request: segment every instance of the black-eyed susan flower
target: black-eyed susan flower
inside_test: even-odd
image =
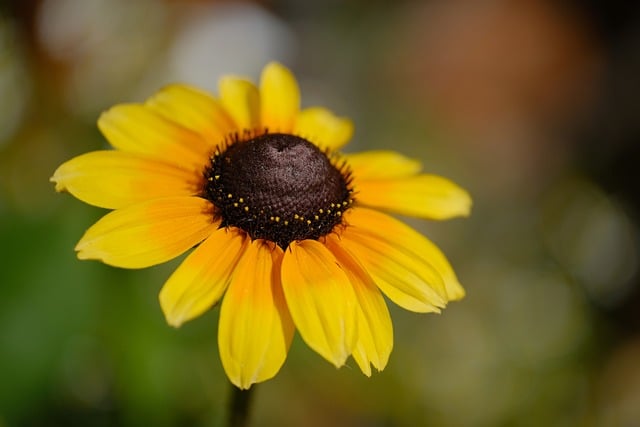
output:
[[[243,78],[225,77],[219,83],[219,99],[185,84],[166,87],[143,104],[118,105],[102,114],[97,125],[114,149],[83,154],[59,166],[52,178],[58,191],[66,191],[88,204],[113,210],[88,229],[76,247],[79,259],[94,259],[122,268],[142,268],[162,263],[194,248],[163,286],[158,299],[169,324],[177,327],[221,302],[218,341],[222,364],[232,383],[242,389],[273,377],[284,363],[295,329],[312,349],[339,368],[351,355],[366,376],[385,367],[393,345],[392,324],[383,294],[399,306],[415,312],[437,312],[449,302],[465,294],[444,254],[428,239],[384,211],[438,220],[469,214],[471,199],[465,191],[445,178],[420,173],[420,163],[388,150],[343,155],[338,151],[350,140],[353,129],[351,122],[319,107],[300,109],[299,88],[289,69],[272,62],[262,72],[259,88]]]

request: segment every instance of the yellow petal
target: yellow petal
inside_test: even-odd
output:
[[[314,240],[305,240],[291,243],[284,256],[282,267],[282,284],[288,307],[303,340],[314,350],[337,367],[341,367],[353,350],[357,341],[357,301],[348,277],[338,265],[334,255],[321,243]]]
[[[294,76],[287,68],[277,62],[272,62],[265,67],[261,75],[260,88],[261,110],[261,124],[269,130],[269,132],[290,133],[292,129],[300,108],[300,93],[298,85]]]
[[[142,154],[157,159],[174,163],[183,167],[200,171],[206,164],[210,149],[209,143],[199,135],[157,114],[151,109],[139,104],[123,104],[114,107],[102,114],[98,121],[98,126],[112,146],[123,151]]]
[[[112,209],[120,208],[151,199],[172,196],[190,196],[198,193],[201,178],[198,174],[181,168],[173,164],[150,159],[138,154],[113,150],[111,151],[95,151],[78,156],[64,163],[55,171],[51,181],[56,183],[56,191],[67,191],[79,199],[95,206]]]
[[[320,107],[311,107],[301,111],[295,124],[293,133],[313,143],[322,149],[337,150],[349,142],[353,134],[353,123],[348,119],[336,116],[328,110]]]
[[[405,224],[385,214],[364,208],[355,208],[345,214],[348,226],[341,234],[341,243],[360,260],[382,291],[395,303],[408,310],[419,312],[439,311],[450,300],[462,298],[464,293],[450,265],[440,250],[426,238]]]
[[[76,247],[78,259],[96,259],[113,266],[127,268],[142,268],[168,261],[201,242],[218,227],[213,219],[211,202],[195,197],[173,197],[152,200],[114,211],[106,215],[88,229]]]
[[[178,327],[185,322],[200,315],[217,303],[228,285],[231,276],[247,244],[247,240],[244,235],[232,229],[222,228],[215,231],[189,255],[169,278],[161,290],[159,298],[162,309],[168,323],[174,327]]]
[[[359,203],[367,206],[385,209],[400,214],[431,219],[441,220],[459,216],[469,216],[472,202],[468,193],[463,189],[448,179],[433,175],[419,175],[412,177],[384,180],[364,180],[355,175],[355,184],[356,198]]]
[[[230,133],[236,130],[236,126],[230,116],[218,101],[209,94],[193,87],[187,85],[175,84],[164,88],[147,101],[145,105],[165,118],[175,122],[183,127],[201,135],[206,139],[210,146],[214,146],[223,142]]]
[[[368,229],[370,234],[381,240],[387,240],[390,244],[394,244],[407,253],[420,259],[424,264],[428,264],[444,282],[447,300],[458,300],[465,296],[464,290],[461,286],[454,271],[446,257],[438,247],[423,235],[401,221],[382,213],[372,210],[360,208],[355,213],[354,223]]]
[[[358,314],[358,340],[353,354],[354,358],[365,375],[371,376],[371,364],[380,371],[384,369],[386,365],[393,346],[393,332],[391,318],[383,297],[370,276],[358,260],[343,247],[335,235],[328,235],[326,241],[326,245],[336,257],[340,265],[349,277],[354,290],[359,307]]]
[[[366,180],[367,179],[383,179],[408,177],[416,174],[421,170],[422,166],[420,162],[416,160],[408,158],[394,151],[376,150],[350,154],[346,154],[345,157],[356,179]]]
[[[218,340],[221,360],[224,368],[231,382],[241,389],[248,389],[252,384],[269,379],[276,375],[285,360],[294,332],[294,327],[282,291],[279,273],[282,250],[272,244],[257,239],[248,246],[233,275],[228,289],[224,297],[220,313]]]
[[[260,99],[258,90],[254,84],[247,80],[234,77],[228,76],[222,78],[219,82],[219,90],[222,104],[231,117],[234,121],[237,129],[241,135],[244,130],[251,131],[257,129],[260,123]]]

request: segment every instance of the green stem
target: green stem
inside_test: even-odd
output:
[[[232,385],[231,395],[229,400],[228,427],[248,427],[249,423],[251,402],[252,393],[256,386],[255,385],[251,388],[247,390],[242,390]]]

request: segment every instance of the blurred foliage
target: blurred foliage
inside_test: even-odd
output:
[[[349,150],[392,148],[421,159],[428,171],[449,176],[472,192],[475,204],[471,219],[439,223],[408,221],[445,249],[469,295],[438,315],[419,315],[391,307],[396,339],[388,368],[370,378],[363,377],[353,362],[337,371],[296,339],[285,366],[275,379],[257,387],[254,426],[543,426],[635,426],[640,418],[640,291],[638,280],[638,144],[640,12],[627,2],[477,1],[442,2],[286,1],[239,2],[158,0],[29,0],[0,2],[0,426],[222,426],[229,387],[217,356],[217,308],[176,331],[165,324],[156,299],[160,286],[180,260],[144,271],[126,271],[76,259],[72,249],[84,230],[105,212],[56,193],[47,179],[63,160],[106,145],[94,124],[99,112],[118,102],[140,101],[168,82],[183,81],[214,90],[219,75],[233,72],[255,78],[266,61],[277,59],[292,67],[300,79],[305,105],[321,104],[356,121],[356,137]]]

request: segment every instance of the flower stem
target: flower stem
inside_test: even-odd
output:
[[[252,392],[254,391],[255,385],[251,388],[247,390],[242,390],[232,385],[231,395],[229,400],[228,427],[248,427],[249,423]]]

